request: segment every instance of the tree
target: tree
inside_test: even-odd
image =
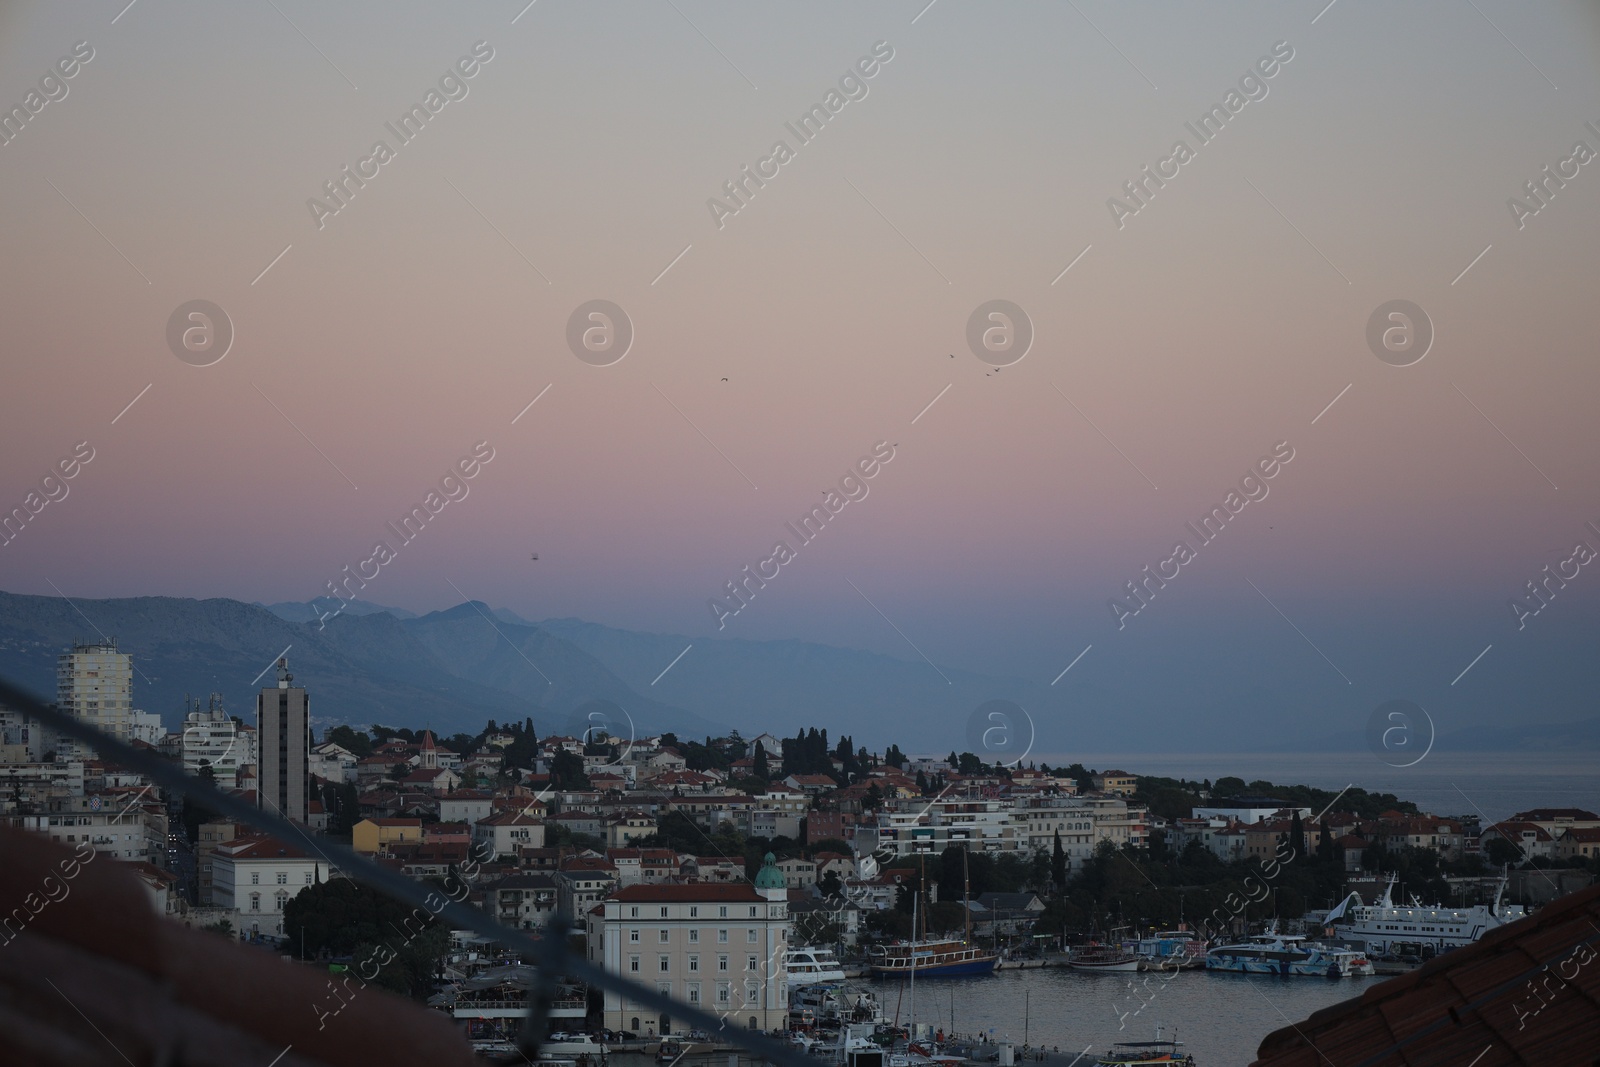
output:
[[[231,939],[233,935],[233,929],[231,921],[227,919],[223,919],[216,922],[204,925],[201,929],[205,931],[220,934]]]
[[[887,765],[898,769],[903,768],[907,761],[906,757],[896,744],[891,744],[886,751],[883,762]]]
[[[819,890],[825,898],[836,900],[842,895],[843,887],[837,871],[830,868],[817,885]]]
[[[1247,787],[1245,782],[1237,777],[1227,776],[1218,779],[1212,789],[1213,797],[1218,799],[1242,795],[1246,793]]]
[[[192,797],[185,795],[183,799],[180,817],[188,841],[192,844],[198,840],[198,832],[200,824],[218,818],[216,813]],[[208,785],[215,787],[215,773],[209,761],[202,760],[197,775],[199,779]]]
[[[770,769],[764,744],[758,740],[755,745],[755,753],[753,759],[753,776],[764,781],[770,779]]]
[[[1067,858],[1061,842],[1059,830],[1054,835],[1053,847],[1051,857],[1051,879],[1059,893],[1065,889],[1067,880]]]
[[[1334,850],[1326,818],[1321,820],[1317,847],[1317,858],[1323,862],[1332,861]]]
[[[1499,836],[1492,836],[1483,842],[1483,849],[1491,865],[1498,867],[1503,866],[1518,866],[1523,862],[1524,858],[1522,851],[1517,845]]]
[[[584,771],[584,765],[582,757],[563,749],[557,751],[550,761],[550,775],[552,783],[556,788],[564,790],[585,790],[590,788],[590,782]]]
[[[323,743],[335,743],[349,751],[359,759],[370,756],[374,747],[372,739],[366,732],[356,730],[347,725],[339,725],[330,728],[324,732]]]
[[[412,768],[410,764],[406,762],[398,762],[391,767],[388,777],[394,780],[399,781],[405,778],[412,772]]]
[[[1297,861],[1306,858],[1306,845],[1303,822],[1298,808],[1292,814],[1291,826],[1289,833],[1289,843],[1293,859]]]

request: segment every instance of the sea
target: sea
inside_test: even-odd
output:
[[[1097,770],[1121,769],[1130,773],[1213,781],[1227,775],[1250,781],[1263,780],[1282,785],[1306,785],[1336,792],[1349,786],[1393,794],[1434,815],[1456,817],[1479,815],[1485,826],[1535,807],[1574,807],[1600,812],[1600,753],[1559,751],[1510,753],[1430,751],[1419,757],[1378,756],[1368,752],[1263,753],[1201,753],[1029,755],[1029,760],[1059,766],[1076,762]],[[1396,766],[1416,758],[1412,766]]]
[[[1298,1023],[1314,1012],[1360,994],[1383,977],[1342,978],[1254,976],[1193,971],[1176,972],[1096,973],[1054,968],[1000,971],[987,978],[917,980],[915,994],[915,1020],[962,1035],[977,1035],[1061,1053],[1065,1058],[1049,1057],[1053,1064],[1066,1064],[1083,1052],[1077,1067],[1089,1067],[1115,1042],[1153,1040],[1159,1027],[1163,1038],[1181,1041],[1199,1067],[1244,1067],[1254,1061],[1260,1041],[1273,1031]],[[902,1026],[912,1018],[907,982],[873,982],[887,1018],[899,1016]]]

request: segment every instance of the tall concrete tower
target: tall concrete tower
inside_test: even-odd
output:
[[[309,754],[311,746],[308,697],[305,687],[292,687],[293,675],[288,672],[286,658],[279,658],[276,687],[263,687],[258,694],[258,743],[259,749],[258,806],[303,824],[307,821],[309,796]]]

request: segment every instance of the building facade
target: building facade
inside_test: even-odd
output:
[[[286,659],[279,658],[277,665],[277,684],[261,689],[257,700],[259,759],[257,791],[259,806],[303,825],[307,821],[309,806],[309,756],[311,745],[308,696],[305,687],[292,687],[293,676],[288,672]]]
[[[132,673],[131,656],[118,651],[114,639],[99,643],[78,643],[57,658],[57,706],[60,711],[125,743],[133,740]],[[86,760],[94,758],[92,748],[74,739],[62,736],[54,738],[53,748],[59,758]]]
[[[754,884],[699,883],[667,885],[640,884],[616,890],[586,917],[585,927],[590,959],[612,973],[654,986],[657,991],[726,1018],[728,1024],[762,1031],[784,1027],[787,1013],[785,953],[790,943],[787,890],[770,854]],[[682,1032],[682,1024],[609,990],[604,995],[604,1027],[660,1036]]]

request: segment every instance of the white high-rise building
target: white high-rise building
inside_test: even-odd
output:
[[[245,726],[224,710],[220,694],[212,693],[207,710],[201,711],[196,700],[194,709],[186,715],[181,736],[181,750],[185,771],[198,775],[202,765],[209,765],[219,788],[230,789],[236,786],[239,766],[256,764],[256,731]]]
[[[59,710],[124,743],[133,741],[134,713],[132,702],[132,656],[118,651],[114,639],[101,643],[79,643],[58,657],[56,702]],[[92,747],[67,737],[56,738],[55,750],[59,759],[95,759]]]

